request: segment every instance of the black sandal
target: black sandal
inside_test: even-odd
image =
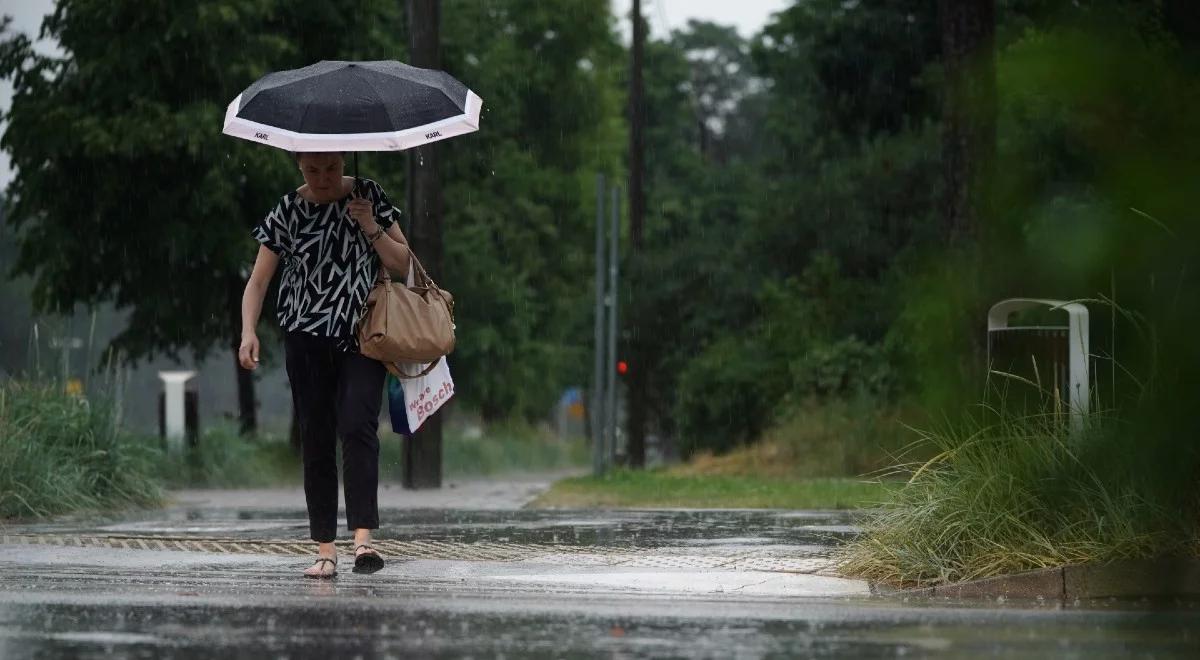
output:
[[[373,547],[367,544],[361,544],[355,547],[355,562],[353,570],[354,573],[373,573],[381,570],[384,566],[384,560]],[[362,548],[367,548],[367,551],[360,553],[357,551]]]
[[[308,573],[304,573],[305,577],[316,579],[327,579],[335,577],[337,574],[337,558],[331,559],[323,557],[319,557],[314,563],[314,565],[319,564],[322,562],[330,562],[333,566],[333,571],[327,574],[325,573],[312,574]]]

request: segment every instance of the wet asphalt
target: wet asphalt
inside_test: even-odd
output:
[[[853,517],[843,513],[758,511],[470,511],[451,509],[386,509],[376,539],[459,549],[457,557],[390,558],[385,570],[372,575],[352,574],[347,551],[337,579],[322,582],[299,577],[308,557],[42,545],[0,545],[0,658],[493,658],[738,658],[1045,657],[1049,658],[1200,657],[1200,608],[1186,603],[1103,602],[1091,603],[930,601],[872,596],[856,582],[828,576],[713,568],[711,557],[822,556],[853,533]],[[307,539],[303,510],[184,506],[109,520],[87,520],[3,527],[3,533],[69,538],[73,535],[123,535],[242,539]],[[470,556],[472,549],[487,546],[544,552],[512,561]]]

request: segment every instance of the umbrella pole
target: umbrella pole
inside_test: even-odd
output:
[[[360,194],[360,181],[358,171],[358,153],[356,150],[353,154],[354,193],[356,196]]]

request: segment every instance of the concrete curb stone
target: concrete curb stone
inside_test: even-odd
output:
[[[1026,572],[932,587],[895,590],[873,584],[872,591],[875,595],[909,598],[1036,600],[1070,602],[1077,600],[1112,598],[1200,598],[1200,558],[1166,557],[1154,559],[1119,560],[1102,564],[1082,564],[1034,570]]]

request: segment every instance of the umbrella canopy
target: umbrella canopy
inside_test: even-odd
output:
[[[414,67],[395,61],[374,61],[364,62],[322,61],[303,68],[271,73],[256,81],[228,105],[223,130],[225,134],[292,151],[393,151],[406,149],[477,130],[482,100],[456,79],[444,72]]]

